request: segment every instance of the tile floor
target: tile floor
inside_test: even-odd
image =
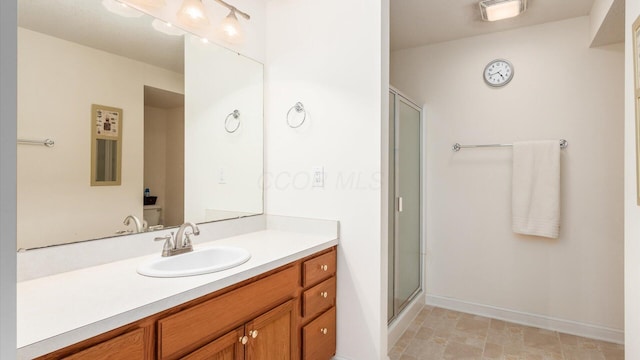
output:
[[[466,360],[487,359],[516,360],[624,360],[624,346],[526,326],[434,307],[426,306],[415,319],[407,330],[391,349],[389,356],[391,360],[441,360],[445,359]]]

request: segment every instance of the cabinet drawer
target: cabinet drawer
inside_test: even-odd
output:
[[[303,327],[302,333],[303,339],[303,359],[308,360],[330,360],[335,353],[336,345],[336,309],[333,307],[316,319],[307,325]]]
[[[306,287],[312,285],[333,275],[336,271],[336,253],[335,249],[330,252],[308,260],[303,263],[303,286]]]
[[[302,316],[306,318],[312,317],[335,305],[336,291],[336,277],[332,277],[305,291],[302,298]]]
[[[88,348],[82,351],[64,358],[66,360],[79,360],[83,359],[90,360],[98,360],[102,359],[117,360],[143,359],[147,358],[145,355],[145,350],[144,333],[145,329],[139,328]]]
[[[298,287],[299,271],[299,266],[292,266],[267,277],[256,281],[247,285],[214,298],[205,302],[159,320],[158,325],[158,355],[160,359],[176,359],[202,346],[261,312],[282,302],[288,298],[293,298]]]

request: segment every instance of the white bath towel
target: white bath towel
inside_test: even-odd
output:
[[[513,147],[512,201],[512,229],[516,233],[553,238],[558,238],[560,222],[560,152],[559,139],[549,141],[538,141],[514,142]]]

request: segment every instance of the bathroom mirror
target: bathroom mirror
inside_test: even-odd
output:
[[[18,249],[27,249],[129,234],[138,230],[133,221],[127,226],[123,222],[128,215],[149,220],[149,228],[156,230],[178,225],[186,220],[200,223],[260,214],[263,210],[263,191],[261,183],[263,168],[263,64],[212,43],[205,44],[192,35],[172,36],[154,30],[151,16],[129,17],[120,16],[106,10],[101,0],[18,0],[18,138],[30,140],[53,139],[54,147],[18,144],[17,188],[18,206]],[[112,155],[108,163],[119,168],[115,175],[121,180],[119,186],[91,186],[92,150],[92,137],[92,104],[121,110],[124,119],[117,143],[102,147],[103,153]],[[225,118],[236,110],[239,114],[237,131],[230,133],[225,130]]]

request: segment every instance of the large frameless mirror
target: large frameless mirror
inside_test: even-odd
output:
[[[259,214],[263,212],[263,68],[262,64],[212,43],[204,44],[189,34],[173,36],[154,30],[151,16],[123,17],[107,11],[100,0],[18,0],[18,139],[53,139],[56,146],[18,145],[18,249],[27,249],[168,228],[189,221],[201,223]],[[116,119],[97,118],[96,106],[105,111],[115,111]],[[241,115],[233,120],[234,133],[225,130],[225,120],[236,111]],[[140,220],[141,226],[123,222],[131,215]],[[111,120],[117,120],[117,132]]]

